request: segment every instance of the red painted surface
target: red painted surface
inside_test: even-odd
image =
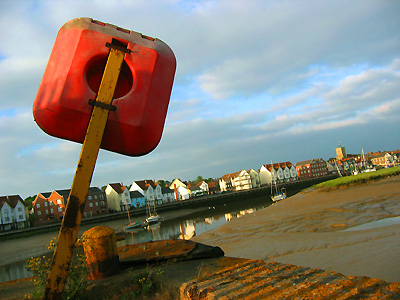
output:
[[[108,55],[109,49],[106,44],[116,40],[127,46],[131,51],[131,55],[126,53],[114,96],[113,105],[117,107],[116,111],[111,111],[103,138],[101,148],[111,151],[131,156],[138,156],[146,154],[153,150],[161,139],[176,67],[175,57],[171,49],[162,41],[145,36],[138,33],[87,18],[79,18],[67,22],[60,30],[58,34],[33,106],[33,115],[39,127],[49,135],[77,142],[83,143],[92,110],[92,106],[88,104],[89,99],[95,99]]]

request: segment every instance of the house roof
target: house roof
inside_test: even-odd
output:
[[[219,185],[217,182],[213,181],[207,183],[209,188],[213,188],[217,185],[218,187]]]
[[[311,164],[311,162],[314,160],[312,159],[308,160],[302,161],[301,162],[297,162],[295,166],[298,167],[296,166],[301,166]]]
[[[267,164],[263,166],[268,170],[271,171],[272,167],[276,170],[278,170],[280,168],[284,169],[286,167],[290,168],[294,165],[291,162],[287,161],[288,162],[283,162],[279,163]]]
[[[189,189],[192,191],[197,191],[201,190],[199,186],[191,186]]]
[[[55,190],[55,192],[56,192],[61,196],[63,196],[65,200],[68,198],[71,190],[69,189],[65,189],[61,190]]]
[[[98,187],[90,187],[89,190],[90,193],[102,193],[103,191]]]
[[[232,173],[223,175],[220,179],[222,179],[226,181],[234,178],[238,177],[242,171],[246,172],[246,170],[242,170]]]
[[[110,187],[113,189],[119,194],[122,194],[123,193],[122,184],[120,183],[113,183],[108,185],[112,186]]]
[[[380,153],[376,153],[372,155],[371,159],[374,159],[378,158],[385,157],[386,153],[384,152]]]
[[[170,193],[174,193],[174,191],[168,187],[162,187],[162,193],[165,194]]]
[[[152,180],[143,180],[139,181],[135,181],[135,182],[143,191],[147,190],[150,185],[154,190],[156,187],[156,185],[154,181]]]
[[[65,202],[68,199],[71,189],[64,189],[60,190],[52,190],[64,198]],[[88,193],[100,193],[103,191],[97,187],[90,187],[88,191]],[[43,197],[47,199],[48,198],[51,196],[52,192],[44,192],[39,194],[43,196]]]
[[[311,164],[312,162],[325,161],[321,158],[316,158],[318,159],[312,159],[299,162],[297,162],[295,166],[297,167],[299,166]]]
[[[26,204],[19,195],[12,195],[10,196],[0,196],[0,209],[2,208],[5,203],[9,203],[8,204],[11,208],[15,208],[19,201],[20,203],[21,201],[24,206],[28,206]]]
[[[172,186],[172,183],[176,180],[180,182],[186,186],[188,185],[188,182],[187,181],[183,181],[178,178],[175,178],[171,183]]]
[[[43,192],[45,193],[40,193],[40,195],[41,195],[45,198],[49,198],[52,192]]]
[[[130,198],[132,199],[139,198],[143,198],[144,196],[138,191],[130,191]]]
[[[348,158],[344,158],[341,160],[345,162],[348,161],[353,161],[357,160],[353,157],[346,157]]]

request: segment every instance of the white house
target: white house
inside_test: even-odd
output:
[[[19,229],[29,227],[29,215],[27,207],[25,203],[19,195],[14,195],[10,196],[0,196],[0,227],[2,231],[6,230]]]
[[[107,200],[108,208],[115,211],[126,211],[128,205],[128,208],[132,207],[131,206],[131,201],[129,191],[126,187],[121,184],[123,183],[115,183],[111,184],[108,184],[108,185],[105,190]]]
[[[10,230],[12,229],[13,217],[13,211],[8,201],[4,201],[0,200],[1,215],[1,219],[2,229],[5,230]]]
[[[199,183],[198,184],[199,187],[203,192],[208,194],[209,192],[209,185],[206,183],[208,182],[202,181]]]
[[[260,181],[259,173],[256,171],[252,169],[250,169],[247,173],[249,174],[251,181],[252,188],[260,187],[261,184]]]
[[[176,186],[176,188],[180,186],[187,188],[187,182],[184,182],[177,178],[173,180],[169,187],[173,190]]]
[[[172,190],[168,187],[163,187],[161,188],[162,192],[162,202],[165,203],[170,203],[176,201],[175,196],[175,194],[173,190]]]
[[[183,201],[181,200],[186,200],[190,198],[190,192],[188,188],[181,186],[180,186],[176,188],[179,200],[178,198],[178,200]]]
[[[130,191],[138,191],[145,196],[146,201],[150,204],[148,205],[154,205],[155,200],[157,205],[158,204],[162,204],[163,199],[162,190],[161,186],[155,183],[154,180],[142,180],[140,181],[133,181]]]
[[[251,178],[247,171],[245,170],[241,170],[234,175],[236,176],[232,178],[232,186],[236,191],[243,190],[247,190],[251,188],[252,188],[252,183]]]
[[[278,163],[272,164],[262,165],[259,172],[260,181],[261,185],[270,185],[272,181],[272,183],[276,183],[289,182],[298,180],[297,171],[295,166],[290,162],[284,162],[282,163]]]
[[[237,191],[242,190],[247,190],[251,188],[252,187],[252,183],[250,175],[244,170],[240,171],[222,176],[219,180],[220,190],[222,191],[233,190]]]

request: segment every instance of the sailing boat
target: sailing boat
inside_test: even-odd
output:
[[[275,193],[273,193],[273,183],[272,176],[273,164],[271,159],[271,196],[270,194],[271,199],[273,202],[277,202],[279,201],[287,198],[286,194],[286,190],[285,188],[281,188],[281,189],[279,192],[276,183],[276,179],[274,182],[275,189]]]
[[[129,231],[135,229],[136,229],[142,226],[142,223],[137,221],[132,222],[130,217],[129,208],[127,204],[127,202],[125,198],[125,203],[128,217],[129,223],[124,229],[125,231]]]
[[[146,221],[147,225],[150,225],[156,223],[160,221],[160,217],[158,215],[156,211],[155,203],[155,199],[154,201],[154,205],[153,214],[151,211],[150,204],[148,200],[147,203],[147,212],[148,218],[147,216]]]
[[[376,169],[374,168],[372,169],[368,167],[366,162],[364,152],[362,148],[362,169],[361,173],[376,171]]]

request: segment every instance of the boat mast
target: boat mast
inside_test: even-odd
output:
[[[129,208],[127,204],[127,201],[125,195],[124,196],[125,204],[128,216],[129,224],[131,224],[131,220],[129,212]]]
[[[150,203],[149,199],[146,199],[147,205],[147,210],[148,216],[151,216]]]
[[[272,183],[273,179],[272,175],[273,171],[273,163],[271,158],[271,197],[273,194],[273,181]]]
[[[361,164],[363,164],[362,166],[365,170],[366,166],[365,155],[364,154],[363,147],[362,150],[362,157],[363,163]]]

